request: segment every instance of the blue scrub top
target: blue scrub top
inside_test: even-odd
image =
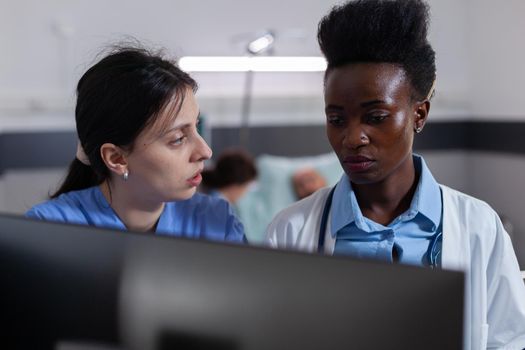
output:
[[[181,237],[210,239],[216,241],[245,242],[243,226],[234,214],[228,202],[222,199],[205,195],[200,193],[196,193],[190,199],[181,201],[167,202],[157,224],[155,234]],[[126,227],[108,203],[97,185],[83,190],[73,191],[63,194],[56,198],[32,207],[25,215],[30,218],[35,218],[50,221],[88,225],[113,229],[126,230]]]
[[[334,254],[342,254],[356,257],[373,259],[391,262],[393,248],[397,249],[400,263],[423,266],[427,264],[428,258],[427,253],[433,237],[442,230],[442,198],[440,188],[421,156],[413,155],[414,164],[416,172],[419,176],[419,181],[410,206],[407,211],[403,213],[386,226],[380,224],[363,216],[358,203],[349,178],[344,174],[335,189],[333,198],[331,222],[331,231],[336,240]]]

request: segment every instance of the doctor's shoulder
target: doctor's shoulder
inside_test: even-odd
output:
[[[443,191],[444,213],[445,220],[455,217],[460,223],[464,230],[471,235],[476,235],[485,240],[495,240],[495,235],[501,232],[505,232],[500,219],[497,213],[487,202],[446,186],[440,185]]]
[[[316,235],[321,218],[322,211],[331,188],[330,186],[319,190],[307,197],[293,204],[277,213],[268,226],[266,231],[264,243],[270,247],[279,248],[297,248],[299,239],[305,235],[312,235],[312,237]]]

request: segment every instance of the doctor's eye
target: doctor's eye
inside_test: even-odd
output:
[[[378,124],[384,121],[388,116],[387,114],[370,114],[365,116],[367,124]]]
[[[340,127],[344,125],[345,121],[345,120],[342,116],[338,115],[328,115],[327,118],[327,122],[331,125],[335,127]]]

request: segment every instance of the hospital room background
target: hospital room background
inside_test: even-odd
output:
[[[270,47],[257,56],[321,56],[316,40],[317,21],[337,2],[313,0],[224,0],[76,1],[0,0],[0,198],[0,212],[20,214],[52,192],[63,177],[67,166],[74,156],[76,147],[74,124],[74,89],[79,77],[108,43],[135,38],[149,47],[164,47],[169,56],[248,56],[248,43],[260,37],[270,38]],[[439,182],[487,201],[503,218],[511,236],[521,268],[525,270],[525,115],[523,107],[525,96],[525,23],[523,19],[525,4],[524,0],[429,0],[432,21],[430,39],[437,53],[437,84],[428,124],[415,141],[415,152],[422,154]],[[296,72],[191,72],[200,85],[197,95],[203,122],[203,133],[216,155],[231,147],[242,147],[255,157],[260,176],[236,207],[252,243],[261,242],[265,228],[274,213],[295,200],[290,179],[296,169],[313,166],[333,185],[343,173],[324,136],[323,71]]]

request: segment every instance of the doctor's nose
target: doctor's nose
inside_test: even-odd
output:
[[[350,149],[356,149],[369,144],[369,139],[362,127],[348,127],[345,131],[343,142],[343,146]]]

